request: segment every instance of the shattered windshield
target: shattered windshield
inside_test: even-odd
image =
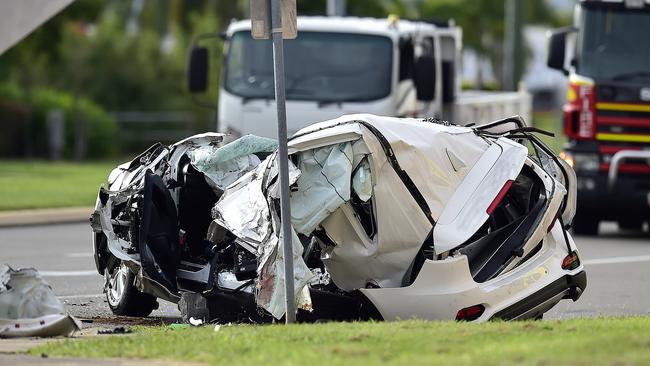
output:
[[[393,47],[391,39],[382,36],[355,34],[315,32],[300,32],[295,40],[285,40],[285,55],[286,91],[287,99],[325,102],[366,101],[380,99],[389,95],[391,87]],[[225,73],[225,87],[227,91],[244,98],[272,99],[274,94],[272,51],[271,42],[251,39],[250,32],[236,32],[230,40]]]
[[[598,80],[639,80],[646,81],[650,80],[650,49],[647,38],[650,33],[650,11],[627,9],[623,7],[607,7],[596,6],[583,9],[582,18],[584,26],[579,43],[580,60],[577,65],[578,73]]]

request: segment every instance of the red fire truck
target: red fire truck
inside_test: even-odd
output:
[[[597,234],[600,220],[616,220],[623,229],[642,230],[645,222],[650,221],[650,0],[582,0],[576,5],[573,26],[552,31],[549,38],[548,66],[563,72],[570,78],[567,101],[563,108],[563,129],[569,141],[562,156],[575,169],[578,179],[577,213],[573,229],[580,234]]]

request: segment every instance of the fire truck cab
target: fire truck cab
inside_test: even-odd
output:
[[[573,229],[580,234],[597,234],[600,220],[616,220],[622,229],[643,230],[644,223],[650,220],[650,0],[582,0],[576,5],[573,26],[552,31],[549,36],[547,65],[568,75],[569,85],[566,103],[563,108],[563,130],[569,141],[562,156],[575,170],[578,178],[577,212]]]

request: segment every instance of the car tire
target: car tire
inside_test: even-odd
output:
[[[574,219],[573,228],[574,233],[579,235],[583,235],[594,236],[598,234],[599,222],[600,221],[597,217],[586,215],[582,215],[578,214]]]
[[[115,259],[115,263],[110,270],[106,268],[106,279],[105,292],[108,304],[113,314],[122,316],[145,317],[158,307],[157,297],[139,291],[134,284],[135,276],[127,266],[121,261]]]

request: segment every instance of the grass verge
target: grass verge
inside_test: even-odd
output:
[[[561,113],[555,112],[533,112],[533,121],[532,125],[538,128],[554,133],[554,137],[547,136],[540,134],[536,135],[539,137],[557,153],[559,153],[563,148],[567,140],[565,135],[563,134],[562,125],[562,117]]]
[[[94,203],[99,185],[105,181],[112,168],[117,165],[113,162],[96,162],[90,163],[8,160],[0,160],[0,211],[25,209],[86,206],[91,207]]]
[[[38,355],[100,358],[115,357],[203,362],[208,364],[231,365],[370,365],[411,365],[451,364],[456,365],[560,364],[585,365],[650,364],[650,317],[622,318],[578,319],[563,321],[465,323],[410,321],[395,322],[341,323],[254,326],[250,325],[222,326],[217,333],[212,327],[173,329],[168,327],[138,328],[133,336],[117,336],[84,340],[69,340],[47,344],[31,350],[31,354]]]

